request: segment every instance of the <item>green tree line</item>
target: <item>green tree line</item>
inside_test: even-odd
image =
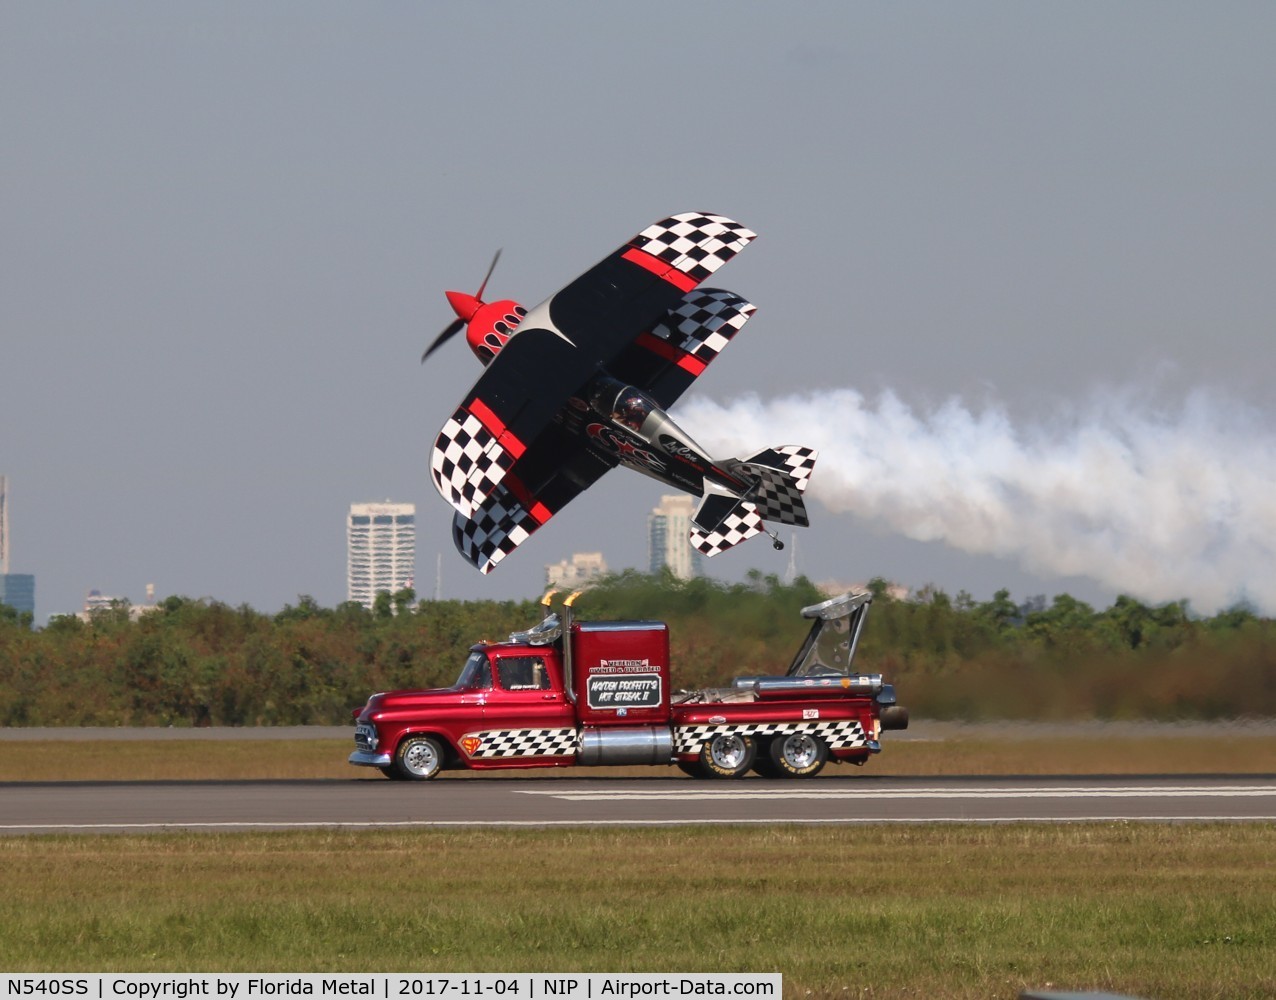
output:
[[[87,623],[64,617],[34,631],[28,618],[0,605],[0,726],[98,725],[286,725],[346,723],[371,691],[452,684],[473,642],[500,640],[541,620],[539,601],[417,601],[411,591],[380,595],[371,611],[353,603],[325,609],[305,595],[274,616],[213,601],[172,597],[133,621],[126,605],[98,613]],[[1066,594],[1016,604],[1004,590],[985,603],[930,587],[904,600],[892,599],[885,580],[869,584],[874,596],[859,649],[857,670],[883,673],[915,715],[932,718],[1218,718],[1276,715],[1276,624],[1241,606],[1210,617],[1193,615],[1184,601],[1151,607],[1125,595],[1100,611]],[[805,578],[790,584],[756,573],[739,585],[628,572],[602,581],[576,600],[577,616],[594,619],[655,619],[669,622],[674,685],[689,688],[726,685],[738,674],[784,673],[810,625],[798,611],[826,598]]]

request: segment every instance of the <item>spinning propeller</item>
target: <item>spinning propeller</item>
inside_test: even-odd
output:
[[[427,357],[465,327],[467,323],[483,304],[482,298],[486,285],[492,274],[502,251],[498,249],[478,290],[473,296],[460,292],[450,291],[446,293],[449,303],[457,314],[457,318],[447,325],[422,355],[421,361],[423,364]]]

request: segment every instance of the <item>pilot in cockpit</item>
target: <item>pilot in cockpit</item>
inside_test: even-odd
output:
[[[639,431],[651,410],[651,402],[641,394],[635,391],[621,394],[615,402],[611,418],[616,422],[635,431]]]

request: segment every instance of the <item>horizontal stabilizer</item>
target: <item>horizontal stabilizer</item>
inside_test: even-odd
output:
[[[692,518],[692,525],[689,535],[692,546],[706,556],[711,557],[763,531],[762,520],[753,504],[732,496],[707,492]]]

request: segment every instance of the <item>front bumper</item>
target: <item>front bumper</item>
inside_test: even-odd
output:
[[[348,759],[348,764],[381,768],[389,766],[392,761],[389,752],[382,753],[370,750],[354,750]]]

